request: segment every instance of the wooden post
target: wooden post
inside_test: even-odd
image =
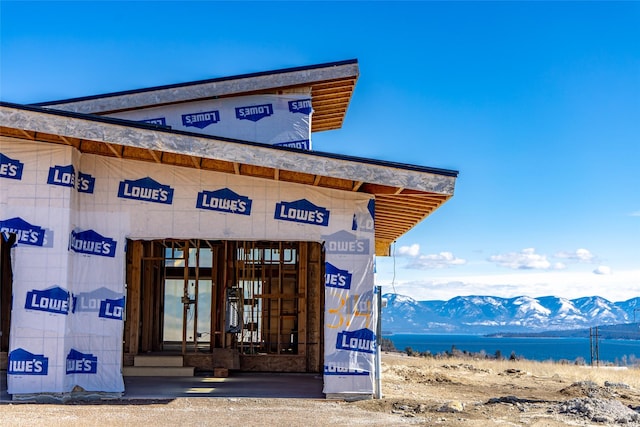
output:
[[[131,259],[129,279],[127,290],[127,320],[129,323],[129,332],[127,340],[130,354],[137,354],[139,350],[140,310],[141,271],[143,249],[141,241],[128,241],[131,252]]]

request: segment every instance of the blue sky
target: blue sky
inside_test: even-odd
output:
[[[536,296],[553,295],[570,298],[599,295],[617,302],[640,295],[640,2],[311,2],[101,2],[7,1],[0,2],[0,100],[29,103],[357,58],[361,72],[343,129],[314,134],[313,145],[318,150],[460,171],[454,198],[394,244],[395,257],[377,258],[377,280],[387,292],[398,292],[420,300],[447,299],[457,295]]]

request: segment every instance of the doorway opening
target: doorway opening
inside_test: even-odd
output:
[[[261,371],[317,372],[321,370],[324,293],[324,252],[321,243],[309,242],[184,240],[166,239],[150,241],[127,241],[127,313],[124,335],[125,366],[138,353],[179,353],[185,357],[185,362],[197,367],[222,365],[237,369]]]
[[[0,353],[5,354],[9,351],[9,337],[11,321],[12,287],[13,278],[11,260],[11,249],[16,240],[16,235],[12,233],[1,233],[0,236]],[[0,365],[4,366],[5,360]]]

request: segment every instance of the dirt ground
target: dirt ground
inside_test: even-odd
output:
[[[443,359],[411,357],[402,354],[390,353],[383,355],[383,399],[350,402],[319,399],[195,398],[181,398],[164,401],[114,401],[106,403],[29,404],[17,403],[0,405],[0,426],[32,426],[36,425],[59,426],[128,426],[169,425],[192,426],[212,425],[223,426],[273,425],[298,426],[392,426],[413,425],[436,426],[537,426],[541,427],[618,425],[640,426],[640,369],[593,368],[581,366],[525,361],[501,361],[465,358],[449,358]]]

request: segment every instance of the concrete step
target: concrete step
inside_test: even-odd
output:
[[[195,367],[168,367],[146,366],[125,366],[123,369],[123,376],[134,376],[175,377],[181,377],[194,376]]]
[[[134,367],[183,367],[183,357],[179,355],[175,356],[153,355],[136,355],[134,358]]]

